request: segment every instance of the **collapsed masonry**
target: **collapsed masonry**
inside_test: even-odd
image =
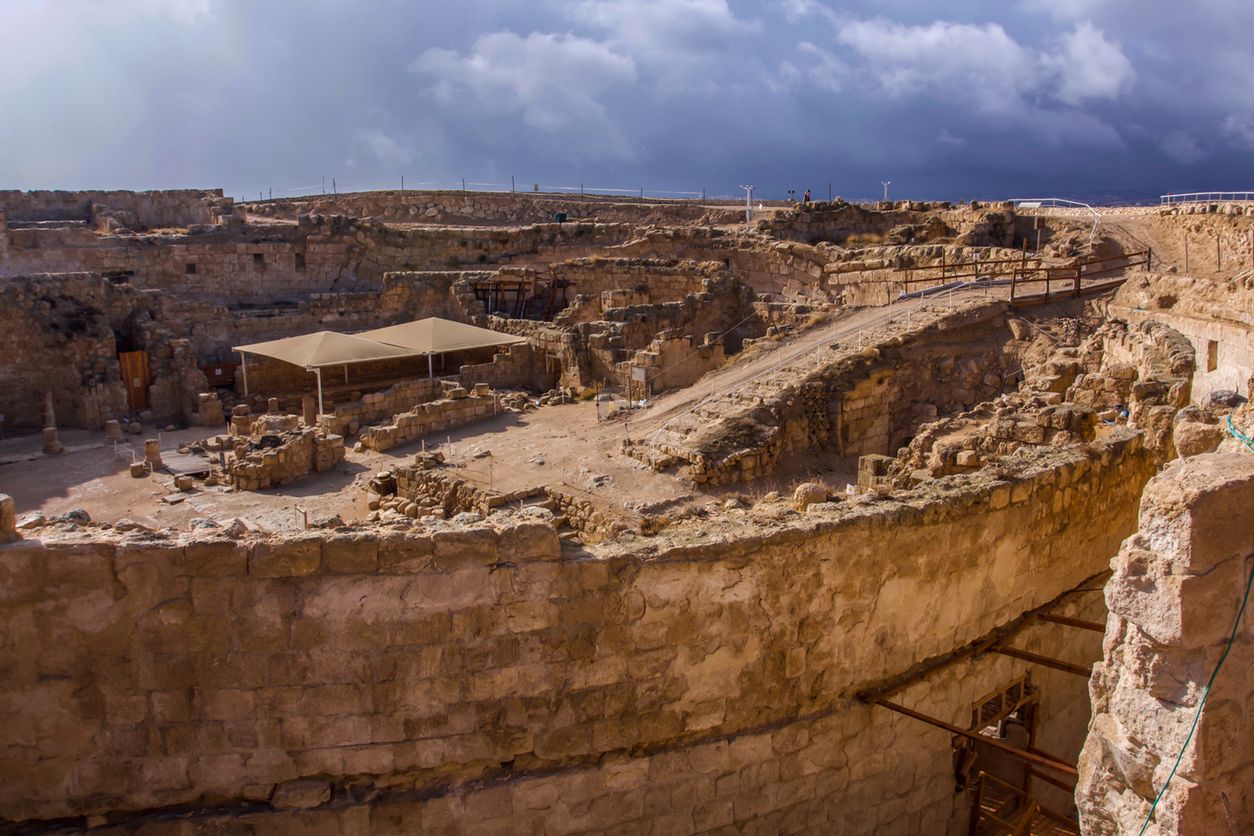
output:
[[[54,411],[67,453],[1,465],[0,542],[4,733],[0,737],[0,815],[9,826],[192,831],[544,832],[749,830],[859,833],[966,832],[1006,820],[1035,832],[1122,832],[1160,788],[1173,725],[1198,696],[1196,652],[1214,655],[1215,635],[1163,633],[1162,623],[1232,592],[1173,595],[1175,570],[1151,561],[1152,589],[1139,582],[1145,552],[1183,560],[1155,537],[1239,495],[1236,431],[1250,434],[1254,278],[1183,275],[1134,253],[1133,239],[1186,218],[1132,213],[1089,244],[1091,220],[1032,214],[1007,205],[821,203],[780,209],[746,232],[738,208],[515,195],[378,193],[235,205],[216,193],[0,194],[0,296],[33,315],[5,320],[0,408],[19,437]],[[247,385],[229,347],[324,329],[351,333],[426,316],[441,316],[527,338],[522,344],[428,361],[411,357],[327,373],[321,410],[304,368],[249,361]],[[1226,807],[1247,818],[1248,759],[1203,735],[1205,758],[1187,763],[1160,805],[1159,821],[1211,827]],[[40,482],[68,459],[101,486],[89,504],[75,482]],[[1204,731],[1244,715],[1239,690],[1208,706]],[[174,480],[186,504],[152,491],[191,460],[208,468]],[[1140,701],[1176,687],[1181,708],[1157,716]],[[127,476],[127,431],[151,440]],[[1102,600],[1103,572],[1137,524]],[[1161,498],[1177,482],[1169,524],[1156,522]],[[1248,215],[1213,214],[1206,222],[1248,226]],[[1073,279],[1048,296],[1050,269]],[[104,427],[114,454],[86,442]],[[1241,557],[1215,549],[1227,575]]]

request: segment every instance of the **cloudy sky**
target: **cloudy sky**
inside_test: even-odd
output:
[[[732,194],[740,183],[754,183],[765,197],[791,188],[861,198],[877,195],[884,179],[900,197],[1081,195],[1254,188],[1254,3],[1249,0],[953,0],[946,2],[794,0],[219,0],[0,0],[0,188],[221,186],[234,195],[313,193],[334,178],[340,189],[461,182],[578,185]]]

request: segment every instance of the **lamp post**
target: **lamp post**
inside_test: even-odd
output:
[[[886,204],[889,199],[889,187],[892,181],[880,181],[883,188],[883,199]]]
[[[739,186],[746,191],[746,230],[750,227],[752,220],[752,198],[754,187],[754,185],[751,184],[747,185],[743,185]]]

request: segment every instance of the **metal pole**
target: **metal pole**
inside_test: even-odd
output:
[[[321,372],[321,368],[315,368],[314,370],[317,377],[318,393],[318,398],[319,416],[324,415],[323,398],[323,392]]]
[[[249,394],[246,361],[246,356],[243,352],[239,352],[241,359],[241,365],[244,387],[244,394],[247,398]]]
[[[401,182],[401,191],[403,192],[405,187],[404,186],[404,177],[402,173],[400,180]]]
[[[336,179],[334,176],[332,179],[333,190],[333,194],[337,194],[337,188]]]
[[[1040,766],[1046,767],[1067,775],[1075,776],[1079,773],[1076,768],[1053,758],[1040,755],[1013,747],[999,739],[986,736],[970,730],[966,730],[884,699],[877,698],[870,701],[874,705],[878,705],[957,735],[983,743],[1021,760]]]
[[[427,355],[428,359],[429,375],[429,379],[433,379],[433,365],[432,356],[429,352]]]
[[[515,179],[514,175],[511,175],[511,193],[515,193]]]
[[[461,178],[462,190],[464,192],[466,191],[465,178]]]

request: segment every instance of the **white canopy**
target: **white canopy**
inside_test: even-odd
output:
[[[254,354],[280,360],[315,372],[317,377],[319,414],[323,414],[322,368],[329,366],[345,366],[345,383],[347,383],[347,365],[372,361],[416,356],[420,353],[392,345],[330,331],[322,331],[300,336],[234,347],[241,356],[245,393],[248,394],[247,370],[244,354]]]
[[[234,351],[259,355],[281,360],[307,369],[341,365],[412,356],[422,353],[358,336],[347,335],[330,331],[321,331],[310,334],[265,342],[233,347]]]
[[[355,336],[428,355],[501,345],[525,343],[525,338],[440,318],[432,317],[359,333]]]

